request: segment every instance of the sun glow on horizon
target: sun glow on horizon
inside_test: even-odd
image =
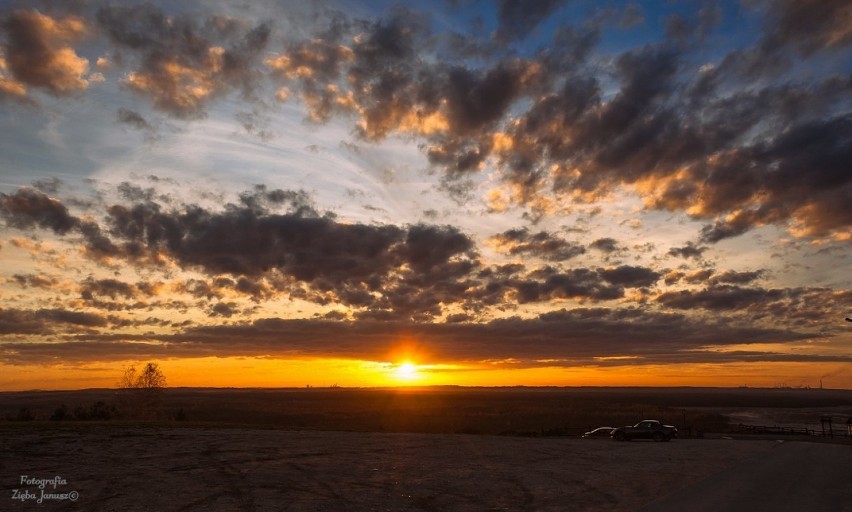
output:
[[[293,359],[234,357],[229,358],[177,358],[156,360],[166,376],[168,387],[308,388],[365,387],[473,386],[689,386],[732,387],[746,385],[750,387],[819,386],[823,374],[825,387],[836,389],[852,389],[848,363],[824,366],[819,374],[815,374],[813,365],[798,363],[702,365],[698,364],[658,365],[636,365],[627,359],[622,366],[617,360],[608,365],[581,368],[552,366],[527,367],[503,364],[445,362],[440,363],[426,359],[400,358],[393,362],[327,358]],[[68,365],[0,365],[0,391],[13,391],[61,389],[112,388],[117,386],[123,369],[130,365],[141,366],[149,360],[127,360]]]
[[[416,365],[410,362],[404,362],[399,365],[396,369],[394,373],[396,379],[403,381],[412,381],[418,379],[420,376],[418,369]]]

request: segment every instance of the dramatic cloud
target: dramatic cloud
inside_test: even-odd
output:
[[[820,324],[831,318],[835,305],[849,300],[852,296],[849,290],[840,291],[828,289],[808,288],[767,289],[723,284],[713,284],[701,290],[684,290],[676,292],[665,292],[656,299],[668,307],[682,310],[699,309],[745,313],[756,319],[769,318],[776,322],[782,322],[798,326]]]
[[[770,8],[767,33],[769,42],[777,44],[789,43],[806,56],[822,49],[836,49],[852,45],[852,6],[844,0],[779,0]]]
[[[697,246],[691,242],[682,247],[673,247],[669,250],[668,254],[672,256],[676,256],[684,258],[689,258],[700,259],[702,255],[708,248],[703,246]]]
[[[549,192],[584,201],[598,201],[617,186],[632,186],[650,208],[684,211],[693,218],[718,219],[701,233],[702,242],[714,243],[768,223],[786,225],[798,236],[839,235],[850,220],[840,204],[850,185],[848,177],[836,171],[849,156],[848,115],[816,119],[810,116],[852,103],[850,82],[837,76],[804,84],[762,85],[731,93],[722,85],[743,80],[739,54],[733,52],[718,66],[697,74],[687,71],[688,45],[673,40],[644,46],[614,56],[612,70],[619,86],[612,98],[602,96],[602,78],[581,65],[596,42],[593,29],[580,50],[572,27],[557,42],[579,53],[569,62],[558,61],[558,51],[543,51],[530,58],[509,57],[479,66],[437,64],[423,56],[432,35],[417,16],[405,12],[347,38],[353,26],[293,47],[266,63],[284,79],[299,85],[313,120],[323,121],[338,113],[357,113],[359,135],[376,142],[396,133],[420,136],[431,164],[443,168],[450,180],[482,170],[489,162],[498,167],[511,192],[504,196],[509,202],[538,209]],[[500,9],[498,37],[507,41],[522,37],[557,7],[559,2],[503,2]],[[849,10],[833,4],[810,17],[822,33],[832,32],[836,45],[845,44],[826,14],[844,15]],[[698,36],[705,36],[720,19],[718,9],[705,9],[696,19]],[[786,20],[792,4],[784,4],[781,17]],[[771,29],[785,31],[783,21]]]
[[[611,283],[628,287],[643,287],[652,286],[656,281],[660,279],[661,275],[657,272],[647,268],[631,266],[622,266],[618,267],[604,269],[600,271],[601,276],[606,280]]]
[[[55,344],[7,343],[0,345],[0,353],[5,361],[15,363],[34,357],[85,359],[104,357],[179,357],[213,355],[222,357],[255,355],[323,357],[332,350],[339,357],[382,361],[396,345],[400,336],[417,340],[419,349],[429,360],[459,362],[513,359],[523,366],[608,365],[607,358],[631,358],[634,363],[646,364],[714,360],[772,360],[775,355],[758,353],[721,355],[699,351],[704,347],[758,343],[788,343],[801,339],[801,335],[770,329],[734,327],[716,323],[698,323],[678,314],[658,314],[637,310],[581,309],[559,310],[528,320],[511,318],[484,323],[413,323],[401,322],[303,320],[261,319],[246,325],[194,327],[173,335],[124,337],[133,344],[119,344],[115,336],[80,335],[72,342]],[[230,307],[224,304],[219,310],[227,313]],[[521,350],[524,359],[516,359]],[[794,357],[790,360],[808,360]]]
[[[27,86],[42,88],[53,95],[62,96],[86,89],[89,83],[86,76],[89,66],[88,60],[78,55],[69,44],[89,34],[87,24],[83,19],[75,16],[69,16],[62,18],[53,18],[34,10],[15,10],[2,17],[0,28],[4,37],[0,59],[0,90],[10,96],[25,96]],[[6,69],[11,73],[11,77],[3,76]]]
[[[354,307],[393,310],[398,314],[427,313],[431,315],[441,314],[440,303],[460,301],[468,286],[461,281],[479,267],[473,243],[467,236],[451,226],[414,225],[406,227],[341,223],[314,210],[303,192],[271,190],[261,187],[241,195],[241,204],[229,204],[220,212],[189,205],[181,209],[167,209],[152,200],[152,193],[122,184],[119,188],[125,198],[138,201],[129,205],[114,204],[108,207],[104,226],[73,216],[61,202],[33,189],[20,189],[15,195],[1,195],[0,213],[9,226],[25,230],[39,228],[50,230],[58,235],[81,234],[87,251],[93,258],[121,258],[142,265],[162,265],[166,258],[187,269],[198,269],[211,275],[228,274],[239,278],[231,288],[258,298],[268,293],[258,279],[278,276],[291,283],[291,293],[317,303],[337,302]],[[84,283],[83,297],[89,301],[96,295],[130,298],[140,291],[118,280],[97,280]],[[272,213],[270,208],[288,207],[288,213]],[[298,283],[308,284],[307,290],[299,288]]]
[[[604,253],[611,253],[616,252],[619,248],[618,241],[612,238],[602,238],[594,241],[590,244],[590,248],[598,250]]]
[[[49,290],[58,285],[58,280],[52,276],[29,274],[13,274],[13,281],[24,288],[39,288]]]
[[[581,254],[585,253],[585,248],[579,244],[573,243],[559,237],[543,231],[531,234],[527,228],[509,230],[503,233],[494,236],[491,240],[495,245],[497,249],[512,255],[526,255],[538,257],[552,261],[561,261],[570,259]]]
[[[249,29],[239,20],[222,17],[210,17],[202,24],[187,16],[168,16],[152,5],[124,7],[106,5],[99,9],[96,16],[98,25],[117,48],[137,57],[139,67],[127,75],[124,83],[133,91],[150,98],[156,108],[178,118],[197,118],[205,115],[207,103],[233,90],[238,90],[247,95],[251,94],[254,82],[259,76],[256,64],[269,39],[270,29],[265,24]]]
[[[171,116],[187,119],[204,117],[211,101],[236,90],[251,102],[259,101],[261,79],[270,71],[277,81],[275,96],[284,101],[296,93],[313,121],[326,122],[336,116],[354,116],[357,136],[377,143],[398,134],[419,139],[430,163],[446,172],[445,190],[461,193],[459,180],[495,165],[507,189],[500,192],[500,210],[515,205],[531,208],[539,217],[556,201],[600,201],[619,186],[633,189],[649,208],[682,211],[693,218],[710,220],[700,233],[700,242],[715,243],[770,223],[785,226],[797,237],[843,237],[851,216],[845,200],[852,185],[844,167],[850,156],[852,82],[841,74],[764,84],[754,66],[776,62],[776,76],[814,54],[847,48],[852,40],[848,26],[852,11],[846,3],[777,1],[766,11],[763,35],[754,47],[735,49],[696,72],[692,58],[695,42],[709,35],[722,17],[719,6],[701,8],[693,17],[671,16],[668,38],[614,54],[606,71],[615,83],[586,61],[592,59],[606,16],[559,29],[549,46],[538,51],[483,54],[479,60],[463,59],[451,36],[436,31],[426,16],[403,8],[378,21],[355,20],[338,13],[308,38],[285,37],[283,52],[264,56],[276,26],[269,23],[253,25],[233,17],[211,15],[201,19],[169,14],[152,5],[99,7],[92,22],[75,15],[56,19],[32,10],[12,10],[3,20],[5,43],[0,67],[0,89],[8,96],[22,95],[30,84],[60,95],[85,88],[88,63],[67,44],[97,30],[112,46],[116,61],[130,66],[123,83]],[[497,6],[495,38],[507,46],[520,45],[531,31],[557,14],[564,2],[505,0]],[[237,115],[248,132],[268,139],[273,136],[255,110]],[[150,132],[151,126],[139,112],[121,107],[117,114],[120,123]],[[621,25],[629,27],[641,22],[641,9],[631,3],[622,14]]]
[[[142,115],[135,111],[123,108],[120,108],[117,112],[117,121],[132,127],[138,130],[152,130],[151,126]]]
[[[0,214],[10,226],[22,229],[28,229],[38,227],[51,230],[58,234],[65,234],[79,225],[79,219],[71,215],[67,207],[58,200],[36,190],[23,188],[18,190],[14,195],[0,194]]]
[[[54,333],[58,331],[75,332],[83,328],[105,327],[108,323],[107,319],[99,314],[93,313],[60,309],[41,309],[37,311],[13,309],[0,309],[0,334],[35,334],[44,335]]]

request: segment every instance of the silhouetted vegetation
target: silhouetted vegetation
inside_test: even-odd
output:
[[[32,421],[35,419],[29,409],[24,407],[22,407],[18,410],[16,415],[7,414],[5,418],[9,421]]]
[[[655,419],[677,426],[685,436],[690,431],[723,432],[728,429],[728,418],[719,412],[726,408],[777,407],[789,416],[794,408],[802,408],[798,414],[807,416],[809,408],[838,407],[852,414],[852,391],[834,390],[815,390],[652,388],[468,388],[446,387],[415,389],[358,389],[338,388],[263,389],[155,388],[156,402],[147,402],[145,388],[56,392],[0,393],[0,417],[12,421],[48,420],[65,421],[165,421],[193,425],[259,426],[288,429],[443,433],[548,437],[553,436],[577,436],[594,427],[628,425],[644,419]],[[64,404],[90,404],[71,408]],[[819,422],[818,412],[812,421]]]
[[[70,418],[70,414],[69,414],[67,406],[63,403],[58,407],[54,411],[54,412],[50,418],[50,420],[55,421],[61,421]]]
[[[79,405],[74,411],[74,419],[82,421],[93,420],[110,420],[117,417],[117,407],[113,404],[108,404],[103,401],[96,401],[87,408]]]
[[[156,363],[149,362],[139,373],[133,365],[126,369],[119,383],[120,393],[120,404],[123,415],[129,418],[149,420],[158,419],[160,415],[163,389],[167,386],[165,376]]]

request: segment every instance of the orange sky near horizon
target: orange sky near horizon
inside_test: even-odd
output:
[[[718,387],[796,387],[852,389],[852,364],[825,364],[820,374],[815,373],[815,365],[799,363],[726,364],[722,365],[708,364],[645,365],[565,368],[561,367],[507,368],[507,364],[419,364],[414,360],[404,359],[394,363],[336,359],[311,359],[289,360],[262,358],[211,358],[157,360],[166,377],[168,387],[298,388],[303,387],[393,387],[453,385],[498,387],[505,386],[579,386]],[[57,390],[116,387],[125,368],[132,365],[138,368],[144,365],[145,361],[125,361],[71,366],[0,365],[0,391]]]

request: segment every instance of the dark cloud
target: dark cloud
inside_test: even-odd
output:
[[[710,280],[711,284],[723,283],[728,284],[742,285],[751,283],[763,277],[766,272],[762,270],[752,271],[737,271],[729,270],[718,274],[714,274]]]
[[[22,229],[45,228],[60,234],[82,234],[87,253],[94,259],[120,259],[137,265],[160,267],[169,261],[187,269],[199,270],[211,276],[230,275],[233,279],[218,278],[211,284],[198,282],[188,283],[186,291],[197,296],[221,296],[221,290],[232,290],[258,300],[287,292],[296,297],[322,304],[333,302],[408,317],[412,315],[440,316],[443,305],[463,300],[469,277],[480,268],[473,241],[455,227],[418,224],[407,226],[353,224],[337,222],[332,215],[320,215],[305,192],[273,190],[260,186],[239,195],[239,202],[214,211],[190,205],[180,207],[154,202],[164,199],[153,191],[125,183],[118,186],[120,195],[129,203],[108,205],[103,226],[91,220],[84,221],[70,213],[61,202],[29,189],[22,189],[12,196],[4,195],[1,212],[9,225]],[[108,307],[99,297],[133,299],[147,293],[141,287],[113,279],[87,280],[80,286],[83,299]]]
[[[619,246],[618,241],[612,238],[601,238],[592,242],[589,247],[600,251],[608,254],[615,252],[619,250]]]
[[[298,215],[318,217],[319,214],[309,194],[302,190],[297,191],[276,189],[270,190],[264,185],[256,185],[252,190],[244,192],[239,195],[239,200],[242,205],[260,214],[269,209],[285,208]]]
[[[644,267],[629,266],[628,265],[599,270],[602,277],[607,281],[613,284],[635,288],[652,286],[658,280],[662,277],[660,273]]]
[[[681,257],[687,259],[689,258],[700,259],[708,247],[704,246],[698,246],[691,242],[688,242],[684,247],[673,247],[668,251],[668,255]]]
[[[84,19],[74,16],[68,16],[64,18],[52,18],[35,10],[18,9],[10,12],[0,19],[0,29],[4,37],[2,51],[5,63],[4,68],[8,67],[14,80],[10,81],[0,78],[0,90],[10,96],[26,96],[26,86],[38,87],[55,96],[62,96],[72,94],[87,88],[89,83],[85,75],[88,70],[88,60],[79,56],[69,44],[87,35],[88,28]]]
[[[101,314],[63,309],[50,309],[28,310],[10,308],[8,309],[0,309],[0,335],[15,334],[46,335],[64,332],[77,332],[81,330],[107,326],[109,321]]]
[[[722,272],[718,272],[711,268],[693,270],[692,272],[672,271],[665,275],[666,284],[674,284],[682,281],[692,284],[709,284],[714,286],[720,284],[743,285],[749,284],[762,278],[767,272],[763,270],[751,271],[739,271],[729,270]]]
[[[596,301],[603,301],[621,298],[624,294],[624,287],[607,280],[602,272],[586,268],[575,268],[563,271],[552,267],[546,267],[532,272],[526,278],[508,280],[507,284],[514,289],[517,302],[522,303],[545,301],[555,299],[590,299]]]
[[[107,319],[99,314],[86,312],[63,310],[65,309],[42,309],[35,313],[36,318],[45,320],[49,322],[64,324],[69,324],[86,327],[102,327],[107,325]]]
[[[246,324],[191,327],[173,334],[153,336],[78,335],[73,342],[51,343],[7,342],[0,344],[0,358],[11,364],[60,358],[71,361],[120,360],[130,357],[281,356],[323,357],[333,353],[335,357],[382,361],[386,360],[402,338],[415,339],[428,362],[476,362],[513,358],[524,366],[587,366],[612,365],[605,358],[628,357],[631,365],[671,362],[691,363],[702,362],[774,360],[774,354],[747,352],[722,355],[715,351],[702,351],[702,347],[755,343],[785,343],[806,339],[803,335],[792,331],[735,326],[722,322],[704,322],[676,314],[656,313],[639,309],[581,309],[552,311],[532,319],[509,318],[483,323],[457,322],[439,323],[417,323],[394,321],[287,320],[272,318],[257,320]],[[812,356],[802,354],[790,360],[812,360]]]
[[[219,316],[229,318],[238,313],[237,304],[232,302],[219,302],[212,306],[210,310],[210,316]]]
[[[0,309],[0,334],[4,335],[15,334],[45,334],[49,332],[46,328],[43,321],[30,311],[11,308]]]
[[[154,188],[152,187],[145,189],[137,185],[126,182],[122,182],[117,186],[117,191],[122,198],[127,200],[136,202],[139,201],[152,201],[157,198],[157,194]]]
[[[62,180],[56,177],[49,178],[39,179],[32,182],[32,187],[46,194],[54,194],[58,193],[63,184]]]
[[[208,272],[256,276],[275,268],[302,281],[326,280],[330,282],[371,282],[377,287],[382,276],[395,261],[391,249],[403,240],[403,229],[391,226],[371,226],[355,224],[340,224],[327,217],[319,216],[310,211],[298,210],[283,214],[273,214],[253,206],[231,205],[222,212],[214,212],[195,207],[188,207],[183,210],[163,210],[157,203],[139,203],[129,207],[117,205],[110,207],[108,220],[111,236],[124,241],[123,248],[131,256],[146,256],[152,252],[161,251],[185,266],[201,268]]]
[[[119,298],[132,299],[140,296],[140,290],[135,285],[114,279],[100,279],[96,280],[88,277],[81,285],[81,295],[84,300],[92,300],[95,296],[107,297],[114,299]]]
[[[713,310],[728,310],[743,309],[759,301],[781,299],[782,291],[774,291],[770,293],[765,290],[753,288],[745,288],[727,285],[721,285],[706,288],[700,291],[685,290],[677,292],[667,292],[660,295],[657,300],[666,306],[678,309],[688,309],[699,308]]]
[[[208,102],[232,90],[240,90],[246,97],[250,96],[259,77],[258,67],[260,55],[265,48],[270,35],[270,28],[263,24],[250,28],[238,20],[214,16],[200,22],[189,16],[168,16],[153,5],[142,5],[130,7],[108,5],[99,8],[96,15],[97,24],[117,49],[135,56],[139,67],[128,74],[125,83],[128,88],[150,99],[156,108],[178,118],[196,118],[205,116]]]
[[[120,123],[125,124],[137,130],[150,131],[154,128],[147,122],[143,116],[136,111],[124,108],[119,108],[116,115],[117,121]]]
[[[568,241],[550,233],[543,231],[532,233],[526,228],[518,228],[505,231],[492,237],[491,241],[496,244],[498,249],[512,255],[527,255],[541,258],[551,261],[562,261],[570,259],[585,253],[585,248],[580,244]]]
[[[447,264],[453,257],[470,252],[474,246],[472,240],[452,226],[440,226],[414,225],[409,228],[402,251],[403,256],[414,271],[427,272],[437,267]]]
[[[0,214],[8,225],[20,229],[30,229],[37,227],[49,229],[58,234],[64,234],[79,226],[79,220],[70,214],[66,206],[56,199],[52,198],[41,192],[27,188],[22,188],[12,195],[0,193]]]
[[[23,288],[38,288],[46,290],[54,289],[59,283],[58,279],[52,276],[41,274],[14,274],[11,280]]]
[[[669,272],[664,276],[666,284],[672,285],[682,281],[692,284],[706,284],[716,271],[711,268],[706,269],[701,269],[690,272],[674,271]]]
[[[766,22],[767,42],[771,44],[791,44],[801,53],[807,56],[819,50],[843,48],[852,44],[852,7],[846,0],[775,0],[769,8]]]
[[[824,325],[836,309],[836,304],[852,299],[852,291],[815,288],[786,288],[768,289],[727,284],[712,284],[700,290],[684,290],[660,294],[656,300],[667,307],[684,310],[701,309],[716,312],[727,312],[747,315],[752,322],[766,319],[773,323],[804,327],[809,326]]]
[[[787,225],[797,236],[828,236],[842,231],[849,221],[843,199],[849,180],[837,167],[848,158],[848,109],[852,96],[849,80],[839,76],[770,85],[762,81],[773,66],[776,74],[790,65],[784,52],[767,44],[767,35],[755,47],[733,50],[716,65],[709,64],[696,73],[690,60],[697,43],[710,34],[723,15],[717,5],[705,2],[693,17],[672,18],[673,39],[647,45],[612,56],[612,72],[619,87],[604,101],[600,74],[584,64],[600,37],[600,24],[589,18],[582,26],[561,28],[551,46],[528,58],[492,54],[477,64],[462,59],[447,63],[421,58],[442,39],[411,11],[399,11],[386,21],[360,26],[361,31],[350,45],[345,34],[359,31],[353,23],[331,37],[291,46],[282,56],[266,61],[288,81],[300,84],[312,118],[324,120],[336,112],[357,113],[357,133],[368,140],[380,140],[397,132],[421,138],[429,163],[446,171],[442,188],[464,202],[473,188],[462,180],[494,161],[513,191],[508,203],[528,207],[533,217],[542,215],[542,200],[552,193],[587,202],[602,200],[615,186],[633,186],[650,208],[685,211],[692,217],[711,221],[700,234],[701,242],[714,243],[766,224]],[[557,10],[558,2],[508,2],[501,4],[504,37],[519,37]],[[832,27],[826,12],[840,19],[847,10],[830,2],[818,13],[809,14],[821,34]],[[778,15],[767,15],[773,37],[779,38],[792,5],[783,1]],[[507,15],[520,9],[524,15]]]
[[[457,135],[467,135],[488,127],[498,120],[502,118],[510,104],[518,97],[522,90],[525,77],[530,71],[528,62],[519,60],[502,62],[485,72],[477,72],[461,67],[455,67],[449,70],[445,89],[442,96],[447,102],[447,118]]]
[[[738,48],[695,71],[697,50],[722,18],[722,8],[706,1],[693,12],[668,18],[670,37],[590,62],[608,15],[589,15],[577,25],[560,24],[548,45],[531,55],[502,48],[488,52],[470,48],[491,44],[487,38],[438,33],[426,15],[396,7],[378,21],[360,21],[336,13],[311,30],[309,26],[284,35],[280,53],[263,57],[273,33],[271,24],[252,25],[238,18],[171,16],[152,5],[99,7],[92,24],[79,17],[52,18],[33,10],[13,10],[3,18],[4,53],[11,76],[0,76],[0,86],[9,96],[15,87],[39,86],[58,96],[86,87],[85,67],[89,64],[68,45],[96,28],[109,40],[116,61],[130,66],[123,84],[150,99],[157,109],[180,118],[203,117],[210,102],[236,90],[252,105],[236,117],[249,133],[265,138],[272,137],[257,89],[270,70],[277,83],[279,100],[296,93],[313,121],[324,122],[337,115],[353,117],[356,136],[372,142],[399,135],[418,139],[431,165],[443,169],[442,189],[464,202],[475,188],[471,176],[493,163],[512,192],[502,207],[523,206],[534,220],[545,214],[551,199],[598,202],[617,186],[632,186],[649,208],[683,211],[708,223],[698,235],[703,243],[715,243],[769,223],[786,227],[796,236],[833,237],[850,225],[849,178],[843,166],[850,158],[852,83],[844,74],[799,74],[793,79],[784,74],[805,66],[815,54],[846,49],[852,40],[848,27],[852,10],[842,0],[800,2],[777,0],[763,11],[764,29],[754,46]],[[556,17],[563,1],[500,1],[494,38],[505,43],[517,42]],[[151,133],[151,124],[136,111],[120,108],[117,122]],[[630,27],[642,19],[641,7],[629,3],[620,14],[622,25]],[[91,246],[108,255],[112,250],[90,228]]]
[[[340,223],[331,216],[318,213],[304,192],[273,190],[260,186],[239,195],[239,202],[216,210],[156,203],[156,192],[122,183],[118,190],[128,203],[109,205],[103,227],[90,219],[84,222],[70,214],[58,200],[52,200],[39,193],[34,195],[37,208],[13,208],[7,216],[21,227],[53,229],[57,234],[82,233],[88,254],[96,260],[104,257],[157,268],[167,263],[209,274],[210,281],[189,280],[182,289],[193,296],[210,300],[218,299],[221,306],[211,305],[211,313],[225,317],[239,305],[220,300],[228,293],[237,293],[257,302],[284,294],[319,304],[339,304],[355,308],[354,316],[360,319],[426,321],[442,316],[449,306],[461,306],[469,316],[489,306],[571,299],[605,301],[622,298],[626,288],[651,288],[663,275],[649,268],[626,265],[599,269],[544,267],[529,273],[523,264],[484,268],[472,239],[452,226],[418,224],[405,226]],[[158,294],[157,283],[129,283],[115,279],[87,279],[80,284],[81,297],[90,305],[113,310],[145,307],[145,300]],[[563,262],[584,252],[584,247],[551,234],[520,229],[506,231],[493,239],[512,254]],[[18,195],[32,197],[30,189],[22,189]],[[47,216],[37,213],[43,210],[55,213]],[[93,245],[98,239],[103,247]]]

